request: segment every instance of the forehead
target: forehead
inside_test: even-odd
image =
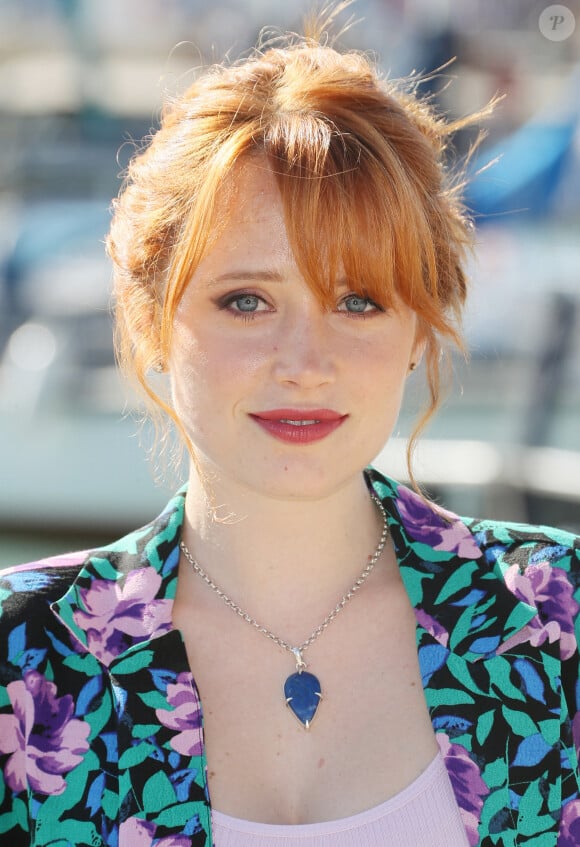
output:
[[[283,202],[273,173],[266,159],[239,162],[228,176],[216,195],[212,223],[207,244],[202,257],[191,277],[191,281],[203,285],[211,285],[223,275],[238,275],[241,280],[246,272],[275,272],[296,264],[286,228]]]
[[[248,223],[269,221],[273,215],[283,217],[283,208],[281,195],[272,169],[266,157],[253,157],[239,161],[231,171],[217,197],[216,210],[218,224]]]

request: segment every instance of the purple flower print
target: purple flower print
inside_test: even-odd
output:
[[[534,646],[538,646],[547,641],[551,643],[560,639],[562,660],[570,658],[576,650],[576,639],[574,629],[574,620],[580,608],[573,596],[573,589],[565,571],[545,561],[528,567],[524,574],[520,573],[518,566],[513,564],[506,572],[505,579],[507,585],[517,598],[538,609],[540,615],[534,618],[521,630],[505,642],[499,652],[506,652],[514,646],[528,640]]]
[[[87,738],[91,727],[84,721],[73,718],[74,704],[71,695],[57,697],[56,686],[36,670],[25,672],[23,680],[9,683],[7,689],[13,708],[13,715],[0,715],[0,752],[11,754],[5,770],[6,781],[10,788],[16,792],[25,790],[28,783],[33,790],[46,795],[60,794],[66,789],[63,775],[74,769],[81,761],[88,748]]]
[[[88,648],[106,665],[133,644],[161,634],[171,629],[172,601],[156,597],[161,585],[161,577],[151,566],[132,570],[123,582],[100,579],[93,580],[90,587],[80,589],[80,598],[84,611],[75,611],[74,618],[76,624],[87,633]]]
[[[423,609],[415,609],[415,616],[418,623],[431,635],[447,648],[448,645],[449,637],[449,633],[439,622]]]
[[[454,553],[466,559],[475,559],[481,557],[481,551],[469,530],[457,516],[452,513],[435,506],[429,507],[416,493],[401,485],[397,493],[396,504],[404,526],[410,537],[415,540],[430,546],[437,550]]]
[[[119,831],[119,847],[151,847],[155,833],[156,827],[154,823],[134,817],[129,817],[120,824]]]
[[[194,691],[190,672],[183,672],[178,675],[176,683],[170,683],[167,687],[167,698],[169,703],[173,708],[169,710],[160,708],[156,709],[156,716],[162,725],[179,733],[170,740],[171,747],[185,757],[201,755],[202,749],[201,708],[199,700]]]
[[[580,843],[580,800],[574,800],[567,803],[564,807],[562,811],[557,847],[577,847]]]
[[[182,835],[172,835],[155,839],[156,825],[152,822],[137,818],[131,817],[122,822],[119,829],[119,847],[191,847],[191,837]]]
[[[483,805],[483,799],[490,791],[483,780],[477,766],[470,757],[468,752],[462,745],[451,743],[448,736],[444,733],[437,733],[436,737],[441,751],[460,810],[463,822],[466,829],[469,844],[473,847],[479,843],[478,829]]]

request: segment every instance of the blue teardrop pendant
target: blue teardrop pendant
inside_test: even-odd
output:
[[[287,678],[284,685],[284,692],[287,704],[289,708],[305,729],[309,729],[318,708],[322,696],[320,682],[316,676],[300,669]]]

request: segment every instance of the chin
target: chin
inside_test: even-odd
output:
[[[347,467],[333,463],[322,464],[305,461],[295,462],[288,460],[278,467],[258,476],[254,474],[252,479],[248,478],[245,483],[248,488],[259,494],[276,499],[283,499],[292,501],[307,500],[315,501],[331,495],[360,476],[367,465]]]

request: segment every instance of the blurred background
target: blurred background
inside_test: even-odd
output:
[[[312,3],[299,0],[0,0],[0,567],[66,549],[96,546],[152,518],[178,482],[173,474],[159,474],[147,455],[152,433],[138,424],[139,401],[116,374],[112,343],[109,295],[111,271],[102,247],[112,200],[135,144],[156,126],[163,98],[187,85],[199,66],[247,51],[264,25],[297,29]],[[477,226],[478,252],[471,265],[472,290],[466,323],[471,362],[454,361],[454,382],[444,408],[426,433],[416,458],[416,475],[442,504],[465,514],[550,523],[580,531],[580,10],[578,0],[557,6],[526,0],[359,0],[352,11],[361,21],[343,37],[342,44],[374,52],[392,76],[437,69],[456,56],[455,62],[423,87],[453,117],[480,109],[497,92],[505,94],[476,157],[468,200]],[[404,443],[422,399],[421,373],[413,375],[397,435],[376,460],[379,468],[405,480]],[[457,139],[458,153],[465,154],[474,135],[463,132]],[[477,176],[475,172],[494,159],[497,164]]]

